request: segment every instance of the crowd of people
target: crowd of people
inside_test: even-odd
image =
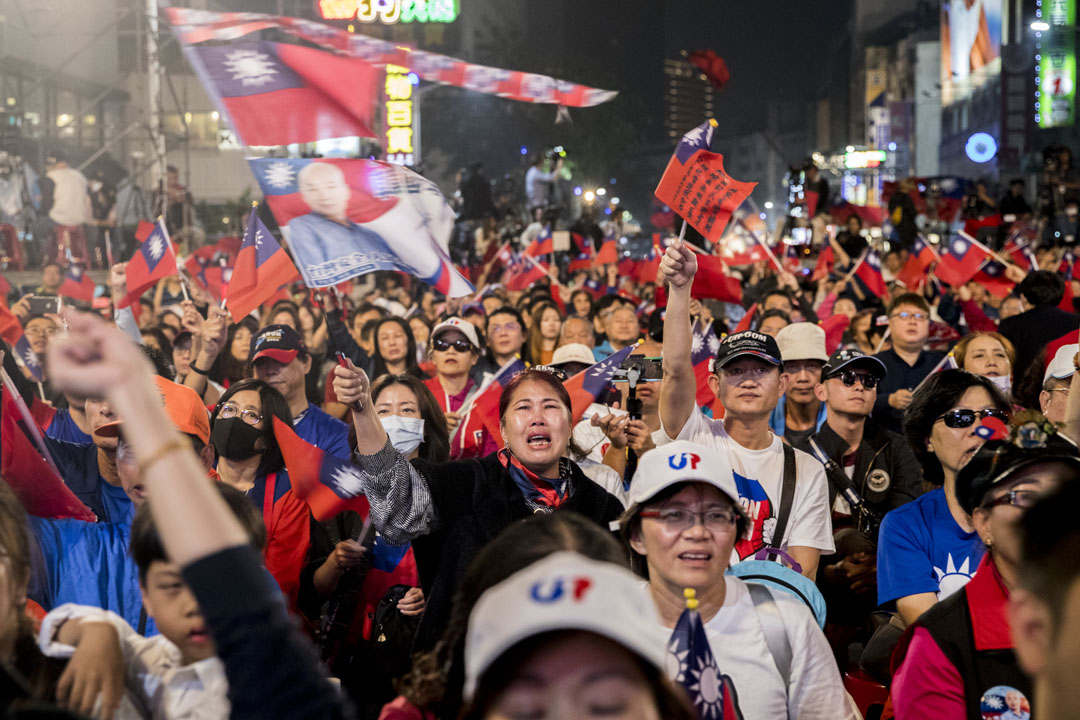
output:
[[[1080,529],[1073,510],[1080,487],[1079,325],[1070,246],[1052,233],[1034,233],[1034,267],[1008,267],[1010,290],[994,293],[978,280],[950,287],[929,276],[915,288],[902,281],[911,250],[898,233],[882,258],[883,296],[851,271],[871,240],[857,214],[822,233],[836,266],[812,273],[815,254],[740,265],[741,303],[698,290],[699,254],[672,238],[651,257],[570,271],[564,257],[527,288],[500,281],[488,207],[463,239],[478,293],[450,299],[400,273],[373,273],[330,292],[297,287],[248,316],[236,318],[197,283],[172,275],[129,306],[125,262],[112,263],[105,292],[81,309],[59,301],[71,260],[93,261],[70,242],[43,267],[38,287],[11,287],[4,298],[4,481],[0,486],[0,648],[12,716],[52,703],[92,717],[645,718],[896,718],[1066,717],[1079,699],[1069,669],[1080,652]],[[543,228],[546,174],[539,159],[531,172],[529,244]],[[9,455],[38,436],[48,462],[29,467]],[[620,231],[618,215],[602,224],[583,217],[583,234],[600,240]],[[333,492],[334,512],[312,499],[307,482],[314,472]],[[321,460],[297,466],[293,434]]]

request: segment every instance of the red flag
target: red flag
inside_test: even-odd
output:
[[[961,232],[951,241],[947,252],[941,255],[941,260],[934,272],[939,279],[955,287],[965,284],[977,273],[979,269],[991,256],[991,252],[984,246],[972,237]]]
[[[545,227],[524,252],[524,256],[539,257],[545,255],[554,254],[552,233],[549,227]]]
[[[711,50],[692,51],[687,57],[688,62],[701,71],[710,85],[719,90],[724,88],[730,79],[730,75],[724,60]]]
[[[974,237],[977,236],[979,230],[985,228],[995,228],[1000,226],[1003,221],[1000,213],[995,214],[981,219],[968,219],[965,223],[963,231],[967,234]]]
[[[882,276],[880,261],[876,252],[872,249],[868,249],[858,263],[854,275],[859,278],[870,291],[879,297],[884,297],[887,293],[887,287]]]
[[[250,214],[248,227],[231,277],[225,291],[227,304],[236,319],[245,316],[265,302],[282,287],[299,278],[299,273],[286,252],[277,242],[253,210]]]
[[[697,254],[698,268],[691,289],[691,297],[701,299],[716,299],[724,302],[737,303],[742,303],[742,286],[740,281],[736,278],[726,274],[724,261],[718,257]],[[656,291],[656,301],[658,306],[666,305],[667,296],[665,287],[658,287]]]
[[[613,238],[604,241],[596,257],[596,265],[613,264],[618,261],[618,255],[616,247],[616,242]]]
[[[806,201],[807,211],[807,217],[812,219],[815,215],[820,196],[818,192],[809,190],[804,192],[804,197]]]
[[[1063,297],[1058,307],[1063,310],[1072,313],[1076,312],[1073,302],[1074,297],[1073,280],[1067,280],[1064,284],[1065,287]]]
[[[635,346],[631,345],[618,351],[599,362],[592,365],[565,381],[564,385],[570,396],[572,407],[572,424],[579,422],[589,405],[594,402],[608,387],[616,370],[625,358],[630,355]]]
[[[17,316],[12,313],[5,304],[0,304],[0,337],[10,345],[14,347],[23,336],[23,330],[22,325]]]
[[[473,401],[462,430],[456,432],[451,441],[451,452],[460,447],[459,458],[470,447],[479,446],[482,440],[484,429],[493,438],[497,446],[502,447],[504,443],[501,432],[498,408],[504,388],[515,375],[527,366],[519,359],[515,358],[499,370],[488,385]]]
[[[96,521],[94,514],[73,494],[50,464],[40,453],[31,438],[27,419],[29,413],[18,394],[6,385],[2,392],[0,415],[0,474],[19,498],[29,514],[39,517],[64,519],[69,518],[92,522]],[[20,403],[26,412],[22,414],[18,407]]]
[[[981,285],[994,296],[1000,298],[1005,298],[1011,293],[1016,283],[1006,277],[1004,265],[991,259],[984,264],[972,279]]]
[[[735,333],[742,332],[750,329],[752,322],[758,306],[755,302],[748,310],[732,332]]]
[[[90,304],[93,300],[96,287],[93,281],[80,265],[72,264],[66,269],[63,281],[59,289],[59,295],[85,303]]]
[[[839,347],[844,333],[850,324],[850,319],[846,315],[836,314],[817,323],[825,330],[826,336],[826,352],[830,355]]]
[[[505,287],[509,290],[525,290],[546,276],[548,271],[548,266],[542,263],[538,263],[527,258],[522,258],[514,261],[508,269],[504,281]]]
[[[667,166],[655,193],[658,198],[712,242],[718,242],[732,214],[751,193],[756,184],[736,181],[724,172],[722,155],[710,152],[709,146],[716,121],[711,120],[692,130],[682,138]]]
[[[7,307],[8,303],[7,298],[8,293],[11,291],[11,286],[7,279],[2,275],[0,275],[0,306]]]
[[[120,309],[138,301],[142,294],[161,279],[177,272],[176,258],[163,221],[159,220],[157,224],[141,222],[135,236],[144,238],[126,267],[127,294],[119,305]]]
[[[235,131],[245,145],[270,146],[307,142],[336,137],[376,137],[372,130],[378,74],[375,68],[365,61],[303,46],[268,42],[255,42],[213,46],[190,47],[188,55],[208,92],[219,100]],[[390,104],[401,102],[389,98],[386,113],[411,113],[411,105],[402,103],[400,108]]]
[[[820,279],[828,276],[835,264],[835,256],[831,245],[826,245],[818,255],[811,277],[811,281],[815,282]]]
[[[217,246],[206,246],[196,250],[184,261],[184,267],[194,283],[209,294],[218,302],[222,300],[224,287],[224,268],[220,263],[214,262],[214,257],[218,254]]]
[[[591,270],[596,261],[595,258],[586,253],[578,254],[578,257],[570,261],[568,265],[568,271],[572,273],[582,270]]]
[[[773,257],[770,251],[759,242],[755,241],[742,252],[727,252],[726,248],[721,252],[721,256],[728,265],[735,266],[747,265],[759,262],[769,261]]]
[[[275,416],[272,421],[275,437],[281,451],[294,493],[308,504],[316,520],[324,521],[346,510],[353,510],[366,519],[369,511],[369,504],[362,492],[358,475],[349,462],[337,459],[301,439],[292,428]]]

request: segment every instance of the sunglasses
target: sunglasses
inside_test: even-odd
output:
[[[827,379],[840,379],[844,385],[850,387],[855,385],[856,381],[860,381],[866,390],[873,390],[881,379],[870,373],[859,373],[849,370],[845,370],[829,375]]]
[[[977,416],[980,420],[987,418],[995,418],[1007,423],[1009,419],[1008,413],[996,409],[990,408],[983,410],[958,409],[947,412],[939,416],[935,420],[943,420],[946,426],[950,428],[966,428],[971,426],[975,423]]]
[[[451,342],[441,338],[438,338],[432,341],[432,346],[435,351],[447,351],[452,347],[457,351],[461,353],[465,353],[470,351],[472,347],[471,343],[467,340],[460,339]]]

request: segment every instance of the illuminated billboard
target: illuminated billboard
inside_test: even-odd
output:
[[[1075,120],[1075,103],[1076,69],[1075,44],[1076,0],[1042,0],[1036,10],[1037,20],[1047,23],[1049,29],[1036,33],[1036,57],[1038,65],[1035,112],[1036,120],[1041,128],[1047,128],[1073,125]]]
[[[357,20],[361,22],[389,24],[402,23],[450,23],[456,20],[459,13],[458,0],[316,0],[316,10],[323,19],[338,20]]]
[[[1001,64],[1002,17],[1002,0],[942,0],[941,13],[941,46],[942,52],[941,69],[942,103],[944,105],[963,99],[1000,72]]]

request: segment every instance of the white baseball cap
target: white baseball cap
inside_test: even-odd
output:
[[[466,336],[470,343],[479,351],[481,349],[476,331],[475,325],[458,317],[454,316],[447,319],[441,322],[435,326],[430,334],[430,340],[434,340],[440,334],[449,330],[457,330]]]
[[[641,579],[619,565],[592,560],[574,552],[557,552],[525,568],[483,593],[470,614],[465,647],[465,672],[464,699],[471,699],[482,676],[504,653],[526,639],[551,631],[576,630],[591,632],[614,641],[663,671],[666,659],[666,638],[655,606]]]
[[[626,516],[632,516],[639,507],[667,488],[682,482],[703,482],[714,486],[729,498],[740,515],[745,515],[740,503],[733,472],[727,459],[714,449],[684,440],[678,440],[660,446],[643,454],[640,458],[630,486]],[[612,521],[609,526],[614,532],[621,529],[621,521]]]
[[[806,322],[800,322],[787,325],[777,333],[775,338],[780,350],[781,358],[784,362],[799,360],[817,359],[823,361],[827,361],[829,356],[826,350],[826,332],[817,324]]]
[[[555,349],[550,364],[554,366],[558,366],[564,363],[577,362],[592,365],[596,362],[593,351],[585,345],[581,343],[571,343],[561,346]]]
[[[1080,344],[1069,344],[1058,348],[1044,375],[1043,385],[1045,385],[1051,378],[1058,379],[1065,379],[1071,377],[1075,371],[1073,360],[1075,355],[1080,351]]]

